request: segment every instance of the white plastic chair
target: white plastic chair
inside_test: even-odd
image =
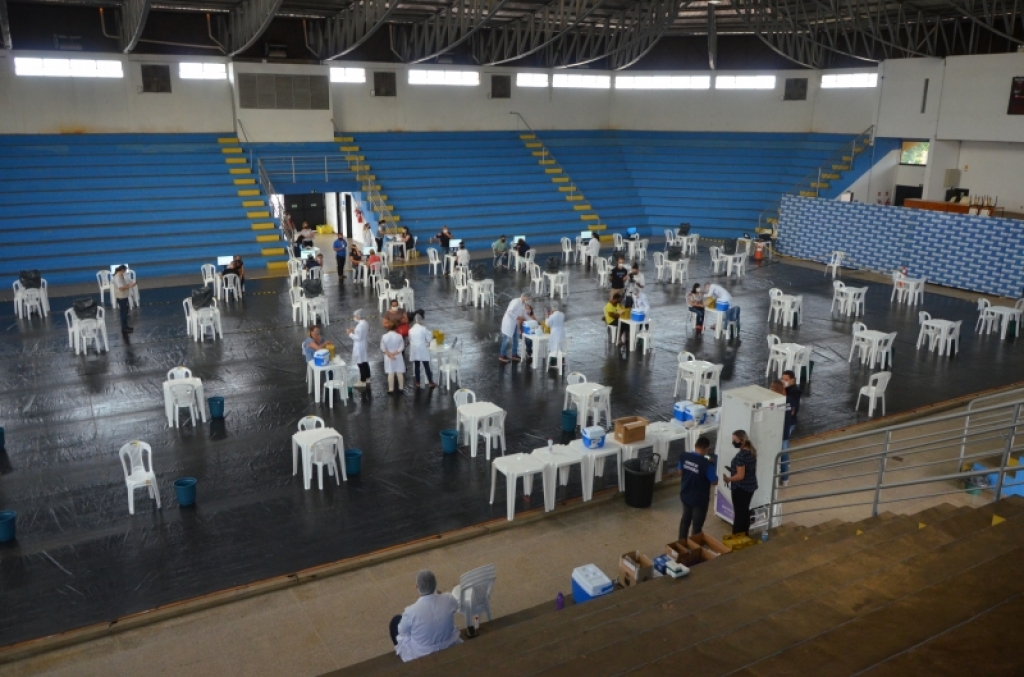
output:
[[[637,252],[639,259],[643,261],[647,260],[648,250],[650,240],[646,238],[640,240],[640,243]]]
[[[314,298],[306,300],[307,318],[310,324],[320,323],[324,326],[329,326],[329,311],[326,297],[319,296]]]
[[[851,363],[855,352],[859,352],[859,358],[862,363],[866,362],[871,345],[870,342],[858,336],[861,332],[867,331],[867,326],[862,322],[854,322],[852,329],[853,341],[852,339],[850,355],[847,361]]]
[[[474,391],[465,388],[461,388],[453,394],[453,398],[456,408],[457,409],[465,404],[476,403],[476,396]],[[457,430],[461,436],[463,422],[457,415]]]
[[[846,296],[846,315],[861,316],[865,311],[865,299],[868,287],[856,288],[847,287]]]
[[[322,280],[322,266],[316,266],[307,270],[306,271],[306,279],[311,279]]]
[[[430,247],[427,250],[429,268],[432,275],[439,274],[442,263],[440,259],[436,248]]]
[[[190,421],[195,427],[197,418],[196,406],[195,387],[190,384],[175,384],[170,387],[170,393],[173,401],[175,426],[180,428],[180,410],[183,408],[188,408],[190,413]]]
[[[479,426],[477,433],[480,437],[484,438],[486,459],[490,462],[491,444],[493,438],[495,451],[497,451],[499,440],[500,442],[502,456],[506,451],[506,444],[504,424],[506,415],[506,411],[501,411],[482,420]]]
[[[120,448],[119,454],[128,494],[129,515],[134,515],[134,490],[141,487],[148,489],[149,496],[156,501],[157,509],[161,508],[160,494],[152,462],[152,450],[149,444],[136,440],[127,443]]]
[[[462,304],[464,296],[468,301],[470,297],[470,288],[468,284],[468,280],[467,271],[461,267],[456,267],[453,274],[455,282],[454,290],[456,297],[456,303]]]
[[[978,318],[976,324],[976,333],[980,331],[985,333],[989,333],[993,331],[994,323],[996,319],[995,315],[990,311],[991,304],[986,298],[978,298]]]
[[[458,603],[457,613],[463,615],[466,628],[475,625],[474,618],[485,615],[488,622],[492,620],[490,601],[496,577],[493,563],[466,572],[461,576],[458,584],[452,592]]]
[[[190,369],[179,366],[173,368],[167,372],[167,380],[183,379],[192,377],[192,373]]]
[[[936,326],[925,326],[925,322],[932,319],[930,313],[923,311],[918,312],[920,329],[916,344],[916,348],[920,349],[923,342],[928,341],[928,350],[933,350],[942,332]]]
[[[299,420],[297,427],[299,432],[325,427],[325,423],[323,419],[319,417],[311,415],[308,415]]]
[[[618,233],[613,233],[613,247],[616,249],[624,249],[624,241],[622,235]]]
[[[338,392],[342,400],[348,399],[349,383],[347,379],[348,371],[348,367],[337,366],[324,372],[323,376],[324,380],[322,384],[324,392],[324,399],[326,399],[329,407],[333,408],[334,404],[334,392]]]
[[[112,309],[115,305],[112,284],[112,275],[109,270],[101,270],[96,273],[97,281],[99,289],[100,299],[99,304],[104,306],[104,294],[109,293],[111,305]]]
[[[310,450],[309,460],[310,466],[310,477],[312,473],[313,466],[316,466],[318,470],[318,485],[320,490],[323,490],[324,470],[325,466],[327,467],[329,474],[334,476],[338,485],[340,486],[341,480],[341,473],[338,466],[337,460],[339,453],[336,449],[337,440],[333,438],[329,439],[325,439],[314,442]]]
[[[40,318],[44,317],[44,305],[41,289],[24,289],[21,295],[21,302],[22,316],[30,319],[32,312],[36,312]]]
[[[799,385],[803,380],[803,374],[805,368],[809,378],[810,370],[810,363],[811,347],[803,347],[794,354],[793,364],[796,384]]]
[[[195,315],[191,298],[187,298],[183,300],[183,306],[186,319],[186,328],[187,336],[192,337],[195,323]]]
[[[543,295],[544,293],[546,280],[539,265],[534,264],[529,268],[533,293],[537,295]]]
[[[952,327],[949,327],[939,339],[945,344],[945,354],[951,356],[959,353],[959,345],[962,320],[957,320]]]
[[[833,290],[832,304],[830,309],[830,313],[834,313],[837,307],[841,315],[846,311],[846,298],[845,294],[846,284],[839,280],[834,280],[832,284],[834,292]]]
[[[722,268],[727,266],[729,259],[722,252],[722,247],[712,246],[714,247],[710,247],[710,251],[712,270],[714,274],[720,273]]]
[[[655,281],[661,281],[666,265],[666,255],[662,252],[654,252],[652,255],[656,273]]]
[[[201,267],[201,273],[204,286],[216,286],[216,266],[212,264],[203,264]]]
[[[563,260],[567,263],[572,263],[575,250],[574,244],[570,238],[566,237],[561,237],[561,248]]]
[[[210,329],[211,339],[215,341],[217,337],[217,324],[215,311],[216,309],[216,299],[214,299],[214,305],[209,307],[199,309],[194,311],[195,315],[195,327],[196,331],[195,340],[205,342],[206,330]]]
[[[611,386],[604,386],[596,391],[590,396],[590,400],[586,408],[588,420],[592,419],[592,425],[599,426],[603,416],[605,427],[612,427],[612,421],[610,403],[612,388]],[[583,425],[588,423],[584,420]]]
[[[698,246],[700,237],[699,234],[691,234],[683,238],[684,250],[685,255],[690,256],[696,256],[698,253]]]
[[[844,252],[836,250],[831,253],[825,269],[825,275],[831,273],[833,278],[839,277],[842,274],[840,273],[842,261],[845,255]]]
[[[100,351],[100,344],[102,340],[103,350],[109,352],[109,348],[106,328],[105,323],[105,309],[101,306],[97,308],[97,315],[95,319],[79,320],[77,323],[79,337],[77,355],[79,350],[88,353],[89,342],[94,342],[98,354]]]
[[[892,361],[892,346],[897,333],[894,332],[889,334],[879,342],[874,358],[878,360],[880,367],[885,368],[888,366],[891,367]],[[874,367],[874,359],[872,360],[870,367]]]
[[[232,299],[228,298],[233,295],[235,301],[240,300],[242,296],[240,278],[235,273],[230,273],[223,276],[222,280],[221,289],[222,296],[225,302]]]
[[[698,399],[703,398],[710,403],[712,387],[717,390],[719,399],[721,398],[720,378],[724,365],[720,364],[716,364],[710,369],[702,373],[697,390]]]
[[[74,312],[73,308],[68,308],[64,314],[68,333],[69,347],[75,350],[76,344],[76,335],[78,330],[77,325],[77,317]]]
[[[579,372],[572,372],[568,374],[566,379],[567,385],[574,385],[587,382],[587,377],[583,373]]]
[[[570,340],[569,337],[564,337],[561,344],[557,350],[548,354],[546,358],[548,362],[548,369],[557,368],[558,375],[562,376],[563,372],[568,370],[567,354],[569,349]]]
[[[636,341],[643,341],[643,353],[653,352],[653,344],[654,334],[653,330],[654,320],[647,320],[647,322],[640,327],[635,336]]]
[[[292,259],[287,262],[289,273],[289,286],[299,286],[303,278],[304,270],[302,262],[296,259]]]
[[[781,339],[776,335],[770,334],[766,336],[770,352],[765,374],[766,378],[770,374],[774,365],[779,374],[785,369],[786,353],[782,351],[776,350],[775,346],[780,345]]]
[[[891,377],[891,372],[886,371],[873,374],[869,380],[869,384],[861,388],[859,391],[855,410],[859,410],[859,404],[862,396],[869,397],[868,417],[873,416],[876,401],[880,399],[883,417],[885,414],[885,391],[888,383]]]
[[[445,387],[450,389],[453,380],[458,384],[462,353],[460,349],[450,349],[443,354],[439,368],[439,382],[442,376],[445,381]]]
[[[568,297],[569,293],[569,273],[566,271],[561,271],[556,278],[552,291],[552,298],[557,294],[560,298],[564,299]]]
[[[684,372],[682,367],[685,362],[695,361],[696,359],[694,355],[687,351],[681,351],[677,357],[678,364],[676,381],[673,396],[674,397],[678,396],[679,387],[681,383],[687,383],[687,393],[689,390],[689,380],[690,380],[688,372]]]
[[[599,286],[601,288],[607,288],[610,284],[609,274],[610,270],[608,260],[603,258],[597,258],[597,271]]]
[[[289,296],[293,317],[293,322],[298,322],[302,313],[302,289],[299,287],[289,287]]]

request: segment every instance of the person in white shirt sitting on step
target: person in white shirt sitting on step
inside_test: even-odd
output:
[[[390,623],[390,633],[397,654],[405,662],[463,643],[460,634],[455,625],[454,615],[458,608],[458,602],[452,594],[438,591],[435,576],[430,570],[423,570],[417,573],[416,588],[420,596],[416,602],[405,609],[403,614],[394,616]]]

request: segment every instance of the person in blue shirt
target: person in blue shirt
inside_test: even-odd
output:
[[[339,279],[339,284],[343,284],[344,280],[344,272],[347,255],[347,250],[348,244],[346,239],[343,234],[339,232],[337,238],[333,243],[333,247],[336,257],[337,267],[337,271]]]
[[[711,487],[718,484],[714,460],[708,457],[711,443],[707,437],[700,437],[695,443],[693,452],[687,452],[681,455],[679,465],[682,475],[680,497],[683,504],[683,511],[679,529],[679,540],[685,540],[691,533],[692,524],[692,534],[701,533],[707,514],[710,501]]]
[[[303,341],[302,345],[305,361],[308,363],[314,359],[314,354],[317,350],[326,349],[327,343],[326,339],[321,336],[321,327],[317,324],[310,329],[308,338]]]

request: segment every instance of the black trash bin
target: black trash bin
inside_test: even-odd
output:
[[[648,508],[652,504],[657,470],[661,461],[659,453],[649,456],[628,460],[623,463],[625,474],[625,501],[627,505],[637,508]]]

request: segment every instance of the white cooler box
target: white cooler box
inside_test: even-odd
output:
[[[574,569],[571,579],[573,598],[577,605],[595,598],[606,595],[613,591],[613,582],[595,565],[590,564]]]
[[[585,447],[591,449],[602,448],[605,442],[606,430],[599,426],[590,426],[582,429],[582,440]]]
[[[330,353],[327,349],[322,349],[314,352],[314,365],[318,367],[322,367],[328,365],[330,361]]]

